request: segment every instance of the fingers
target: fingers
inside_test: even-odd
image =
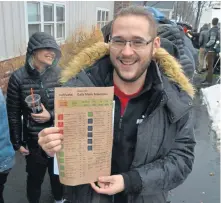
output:
[[[42,113],[38,114],[31,113],[32,118],[35,119],[40,118]]]
[[[94,190],[95,191],[100,194],[103,194],[110,195],[114,194],[112,190],[109,186],[105,186],[104,188],[99,188],[98,185],[97,187],[95,183],[91,183],[91,186]]]
[[[60,128],[54,127],[49,127],[51,128],[46,128],[41,131],[38,135],[40,137],[44,137],[51,134],[55,134],[60,132]]]
[[[40,136],[38,142],[41,147],[45,150],[50,150],[58,145],[60,145],[63,138],[63,135],[59,133],[55,134],[49,134],[43,137]]]
[[[38,143],[42,148],[45,152],[51,156],[53,156],[56,152],[60,151],[62,147],[61,143],[63,139],[63,134],[59,133],[60,129],[55,127],[51,127],[53,128],[47,128],[43,130],[39,133],[39,138]]]
[[[49,142],[45,144],[44,148],[48,150],[48,151],[52,151],[50,150],[54,151],[54,148],[58,147],[56,146],[61,146],[61,139],[56,139],[58,140],[54,140]]]
[[[99,183],[97,183],[100,188],[105,188],[106,184],[105,186],[105,183],[97,182]]]
[[[112,176],[102,176],[104,177],[99,177],[98,180],[100,182],[106,182],[113,183],[114,181],[114,177]]]
[[[21,146],[19,150],[20,153],[24,156],[30,155],[29,154],[29,150],[28,150],[22,146]]]
[[[43,118],[33,118],[34,121],[38,123],[44,123],[45,121],[45,119]]]
[[[61,149],[62,147],[63,146],[59,145],[55,147],[50,150],[47,150],[46,152],[50,157],[54,157],[55,153],[59,152]]]

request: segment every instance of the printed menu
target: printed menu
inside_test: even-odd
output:
[[[62,150],[56,154],[55,161],[55,169],[57,164],[59,176],[61,184],[73,186],[95,182],[99,176],[106,176],[110,175],[111,169],[111,159],[113,140],[113,122],[114,102],[113,104],[114,91],[114,87],[95,87],[77,88],[64,87],[60,88],[55,88],[55,126],[61,128],[60,132],[65,135],[62,144]]]

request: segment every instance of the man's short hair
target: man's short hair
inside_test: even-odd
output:
[[[138,16],[145,17],[147,20],[149,24],[149,28],[150,34],[154,39],[157,35],[157,25],[155,20],[151,12],[150,12],[146,9],[144,7],[138,6],[129,6],[131,7],[124,8],[119,11],[115,17],[112,23],[111,34],[112,34],[113,29],[113,25],[116,19],[120,17],[129,16]]]
[[[213,18],[212,21],[212,25],[217,25],[219,20],[218,18]]]

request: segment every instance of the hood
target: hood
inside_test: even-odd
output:
[[[110,21],[109,23],[104,26],[103,26],[101,30],[104,38],[104,42],[107,43],[108,43],[110,34],[111,32],[112,22],[114,21]]]
[[[91,66],[98,60],[105,56],[105,55],[109,55],[109,45],[103,42],[99,42],[97,43],[96,43],[90,47],[85,49],[81,52],[74,56],[74,58],[69,62],[68,66],[63,69],[61,73],[61,83],[65,83],[72,78],[78,74],[81,70]],[[169,54],[165,49],[161,48],[159,48],[156,52],[155,57],[154,55],[154,60],[158,63],[161,70],[169,79],[169,80],[174,82],[191,97],[193,98],[195,90],[194,89],[188,78],[186,77],[183,71],[181,66],[174,57]]]
[[[180,29],[176,26],[168,24],[159,24],[157,29],[157,33],[159,37],[164,38],[166,38],[170,40],[171,41],[175,41],[182,38],[181,35]]]
[[[26,56],[26,64],[29,63],[29,60],[35,50],[39,49],[48,48],[52,48],[55,50],[56,56],[54,63],[53,61],[53,66],[56,66],[61,56],[61,52],[60,48],[54,38],[50,35],[44,32],[35,32],[30,38],[28,44]]]
[[[206,24],[207,25],[203,25],[203,27],[199,30],[201,31],[205,31],[209,30],[209,26]]]

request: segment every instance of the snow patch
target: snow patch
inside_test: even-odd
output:
[[[201,90],[204,104],[207,106],[208,113],[212,122],[212,129],[216,132],[217,138],[220,142],[221,136],[221,85],[219,84],[206,88],[202,88]]]

